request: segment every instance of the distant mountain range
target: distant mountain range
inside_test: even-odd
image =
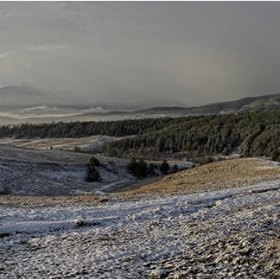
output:
[[[228,114],[246,112],[276,110],[280,110],[280,93],[254,97],[249,97],[231,101],[215,103],[202,106],[192,107],[156,107],[134,111],[116,111],[104,110],[101,106],[91,108],[88,104],[78,104],[75,100],[79,99],[79,96],[63,99],[54,93],[50,92],[44,92],[38,89],[26,86],[9,86],[0,88],[0,124],[13,124],[25,122],[33,122],[31,123],[58,121],[75,121],[108,120],[134,119],[145,118],[170,117],[176,117],[192,115],[211,115]]]
[[[280,93],[274,94],[255,97],[249,97],[240,99],[233,101],[222,102],[210,104],[202,106],[192,107],[184,108],[186,107],[156,107],[148,109],[137,111],[137,113],[146,114],[151,114],[184,115],[198,115],[221,114],[225,114],[245,112],[261,111],[276,110],[280,110]]]
[[[0,106],[7,106],[30,107],[34,107],[46,105],[57,106],[55,105],[64,106],[73,106],[77,107],[81,105],[82,99],[80,96],[76,96],[69,92],[67,94],[67,98],[65,98],[65,94],[63,95],[54,91],[43,91],[39,89],[28,86],[8,86],[0,88]]]
[[[9,86],[1,88],[0,89],[0,99],[1,97],[0,104],[2,106],[34,106],[39,104],[43,104],[46,100],[47,96],[46,95],[43,91],[27,86]]]

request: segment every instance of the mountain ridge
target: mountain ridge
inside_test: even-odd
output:
[[[65,107],[80,109],[79,115],[85,115],[89,116],[98,115],[117,115],[131,117],[135,115],[145,117],[169,116],[174,117],[178,116],[199,115],[212,115],[227,114],[258,111],[276,110],[280,110],[280,93],[276,93],[253,97],[246,97],[231,101],[226,101],[207,104],[206,105],[186,107],[182,106],[159,106],[141,109],[139,110],[131,110],[127,109],[121,110],[114,108],[112,110],[108,109],[109,104],[103,104],[103,106],[97,104],[93,107],[90,107],[88,103],[83,105],[79,104],[75,101],[79,96],[75,98],[70,97],[66,99],[53,92],[45,92],[39,89],[28,86],[8,86],[0,88],[0,95],[1,101],[0,105],[2,109],[15,106],[16,107],[29,108],[47,106],[58,106],[62,108]]]
[[[135,111],[138,113],[147,114],[182,114],[186,115],[219,114],[225,114],[257,111],[274,110],[280,109],[280,92],[272,94],[254,97],[247,97],[239,99],[233,101],[229,101],[213,103],[205,105],[192,107],[154,107],[142,110]]]

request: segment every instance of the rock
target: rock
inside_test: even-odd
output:
[[[173,277],[175,278],[173,279],[182,279],[191,278],[191,276],[186,272],[188,271],[179,271],[181,272],[176,272]]]
[[[102,198],[98,200],[99,204],[100,204],[106,203],[110,200],[106,198]]]
[[[0,238],[4,238],[5,237],[10,236],[10,233],[1,233],[0,236]]]
[[[241,272],[236,275],[236,278],[246,278],[244,277],[248,276],[248,272],[246,271],[242,272]]]
[[[76,220],[75,222],[75,226],[76,228],[88,226],[93,226],[98,225],[101,223],[90,221],[85,220],[81,219],[83,220]]]
[[[174,264],[170,263],[166,263],[164,266],[165,269],[174,270],[175,268]]]
[[[163,279],[167,277],[170,272],[171,271],[160,269],[155,269],[157,270],[153,270],[151,273],[151,278],[154,279]]]

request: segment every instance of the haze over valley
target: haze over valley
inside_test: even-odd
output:
[[[102,105],[97,104],[93,105],[78,103],[70,99],[60,99],[54,94],[47,93],[29,86],[12,86],[8,87],[0,88],[0,95],[1,99],[0,110],[0,125],[9,125],[27,123],[36,123],[64,121],[64,122],[75,121],[103,121],[132,119],[166,117],[179,117],[193,115],[206,115],[229,114],[235,113],[259,111],[276,110],[280,108],[280,94],[271,94],[253,97],[247,97],[237,100],[231,100],[223,102],[213,103],[200,106],[187,107],[179,106],[169,106],[148,108],[144,108],[137,110],[127,109],[119,110],[106,105]],[[92,104],[95,104],[93,99]]]

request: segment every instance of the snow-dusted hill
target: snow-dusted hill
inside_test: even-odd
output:
[[[136,189],[118,193],[108,193],[102,196],[83,194],[76,196],[26,196],[0,195],[0,278],[177,278],[280,278],[280,233],[280,169],[277,163],[264,159],[235,159],[222,162],[217,162],[169,175],[156,183]],[[89,190],[93,193],[113,189],[133,178],[126,173],[125,162],[102,158],[103,166],[99,173],[108,181],[87,186],[83,180],[84,176],[83,169],[90,156],[63,151],[43,150],[38,151],[5,145],[0,145],[0,178],[2,186],[12,186],[11,190],[18,194],[20,190],[29,194],[41,191],[45,194],[54,194],[58,190],[62,191]],[[5,177],[10,183],[6,184]]]
[[[280,104],[280,93],[272,94],[255,97],[248,97],[232,101],[221,102],[194,107],[156,107],[133,111],[129,109],[122,111],[117,111],[116,109],[108,110],[97,105],[93,107],[84,102],[83,105],[77,106],[82,101],[73,96],[66,99],[57,98],[57,94],[44,92],[38,89],[27,87],[6,87],[0,89],[0,96],[1,100],[0,109],[0,125],[6,125],[19,124],[28,122],[31,123],[56,122],[61,121],[65,122],[72,121],[101,121],[149,118],[172,117],[179,117],[192,115],[225,114],[229,114],[245,112],[265,111],[274,110],[279,110]]]
[[[0,193],[30,195],[63,195],[89,192],[94,193],[99,193],[103,191],[109,191],[116,188],[122,184],[126,184],[137,179],[126,171],[127,161],[119,161],[102,158],[102,165],[96,168],[99,172],[103,181],[90,183],[85,181],[87,169],[87,164],[91,155],[85,155],[68,152],[50,151],[37,151],[5,145],[0,145]]]
[[[83,140],[72,139],[71,144],[67,139],[59,140],[57,139],[52,142],[59,141],[59,145],[54,145],[53,150],[46,150],[46,142],[39,140],[29,141],[22,143],[11,140],[7,141],[21,147],[0,144],[0,194],[23,195],[73,195],[90,193],[91,194],[101,194],[117,190],[133,182],[137,181],[137,178],[131,175],[127,170],[128,160],[97,156],[102,164],[95,168],[100,174],[102,180],[94,182],[86,182],[85,179],[87,172],[87,164],[92,155],[76,153],[57,149],[62,149],[72,147],[78,142],[86,149],[86,147],[98,146],[99,142],[106,141],[102,138],[97,142],[90,137]],[[187,162],[178,165],[180,169],[188,167],[192,164]],[[40,150],[28,149],[23,147],[28,145],[40,147]]]
[[[147,278],[280,278],[279,261],[279,251],[280,239],[279,230],[280,190],[279,181],[273,181],[248,187],[210,192],[150,199],[148,194],[141,199],[121,200],[112,198],[104,204],[98,206],[38,207],[0,206],[0,278]]]

